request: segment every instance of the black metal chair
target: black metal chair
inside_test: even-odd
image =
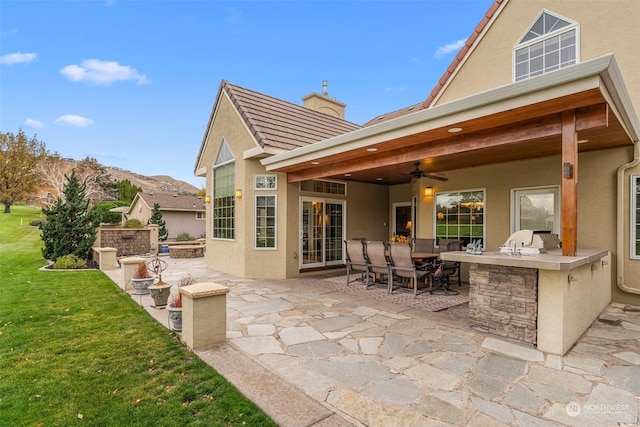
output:
[[[440,252],[453,251],[461,251],[463,242],[458,239],[440,239],[439,244],[440,248]],[[452,261],[446,261],[444,264],[447,271],[450,277],[455,277],[459,286],[462,286],[461,277],[460,266],[460,262]]]
[[[439,261],[434,265],[434,269],[431,274],[431,283],[428,290],[430,294],[437,293],[441,293],[445,295],[456,295],[460,292],[450,289],[450,277],[457,275],[459,275],[459,262],[451,263],[447,267],[447,261]]]

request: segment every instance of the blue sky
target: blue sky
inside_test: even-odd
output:
[[[204,180],[193,175],[195,161],[221,80],[298,104],[306,94],[322,91],[322,81],[327,79],[329,95],[346,104],[346,119],[359,125],[381,114],[425,100],[460,48],[494,0],[350,1],[107,1],[41,1],[3,0],[0,4],[0,131],[17,133],[21,127],[29,137],[36,135],[50,150],[75,159],[91,156],[104,164],[147,175],[169,175],[203,188]]]

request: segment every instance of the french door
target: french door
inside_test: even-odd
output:
[[[340,264],[344,263],[343,247],[345,221],[345,201],[302,197],[301,199],[300,220],[301,227],[300,232],[300,268],[314,268]]]

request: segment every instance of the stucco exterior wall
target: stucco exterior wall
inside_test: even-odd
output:
[[[537,18],[542,9],[565,17],[580,24],[579,46],[581,62],[613,52],[619,65],[637,111],[640,104],[640,75],[637,71],[640,66],[640,57],[637,53],[637,45],[631,40],[640,40],[640,4],[635,0],[583,0],[579,2],[559,0],[509,0],[484,37],[444,91],[436,104],[441,104],[513,82],[513,49]]]
[[[226,141],[235,159],[235,189],[246,189],[244,165],[242,155],[245,150],[255,147],[254,141],[226,96],[223,95],[214,113],[216,117],[207,135],[205,142],[206,146],[199,166],[206,167],[206,194],[213,196],[213,166],[223,140]],[[207,268],[237,276],[244,277],[245,269],[245,256],[243,242],[246,232],[245,227],[236,222],[235,239],[231,240],[214,239],[211,230],[212,211],[210,202],[207,206],[206,234],[207,238],[206,264]],[[236,218],[243,218],[246,211],[246,200],[244,194],[242,199],[236,199],[235,210]]]
[[[640,110],[640,60],[634,40],[640,40],[640,2],[633,0],[584,0],[579,2],[558,0],[508,0],[482,39],[462,65],[436,102],[436,106],[513,82],[513,49],[537,18],[543,9],[579,23],[578,49],[580,63],[613,52],[637,115]],[[624,210],[623,253],[617,253],[617,230],[616,172],[619,167],[633,160],[633,150],[629,148],[594,152],[580,155],[578,191],[578,247],[609,249],[612,254],[612,299],[617,302],[639,304],[640,298],[637,294],[623,292],[617,285],[618,277],[617,260],[621,257],[624,267],[623,285],[640,291],[640,261],[630,259],[630,175],[640,173],[640,166],[633,167],[625,173],[623,182]],[[508,221],[502,224],[502,214],[495,211],[492,201],[494,196],[487,193],[487,243],[494,248],[506,234],[503,230]],[[521,181],[516,172],[521,167],[519,162],[512,165],[490,167],[510,175],[509,181]],[[480,173],[481,180],[491,190],[492,177]],[[432,222],[430,211],[419,215],[422,220]],[[559,185],[559,176],[556,172],[551,179]],[[453,185],[458,176],[455,172],[455,179],[446,185]],[[521,185],[514,182],[514,187]],[[505,205],[500,200],[498,205]]]
[[[472,168],[447,173],[448,181],[444,182],[422,179],[413,188],[418,197],[418,237],[435,237],[435,196],[424,197],[424,186],[434,187],[434,194],[438,192],[484,189],[486,200],[485,208],[486,232],[485,249],[494,251],[498,249],[498,245],[503,244],[510,234],[511,189],[522,188],[561,185],[561,160],[559,156]],[[578,193],[579,202],[578,227],[578,247],[588,249],[605,249],[614,253],[616,249],[616,168],[627,159],[630,154],[631,149],[620,148],[615,150],[606,150],[580,154],[579,158]],[[620,300],[624,297],[613,288],[613,300]]]
[[[169,239],[175,239],[180,233],[187,232],[196,239],[202,237],[205,232],[205,220],[196,220],[196,212],[186,212],[162,211],[164,222],[165,220],[166,227],[169,233],[168,236]]]

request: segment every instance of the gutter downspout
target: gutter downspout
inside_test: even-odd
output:
[[[624,175],[627,170],[640,164],[640,142],[636,141],[634,144],[634,160],[622,166],[618,169],[617,179],[618,177],[617,198],[618,205],[617,214],[617,255],[616,259],[617,265],[617,285],[622,291],[635,294],[640,294],[640,289],[636,288],[631,288],[625,285],[624,274],[624,263],[625,259],[624,254],[624,228],[625,224],[624,217],[625,212],[624,207],[625,193],[624,189],[625,185],[625,179]]]

